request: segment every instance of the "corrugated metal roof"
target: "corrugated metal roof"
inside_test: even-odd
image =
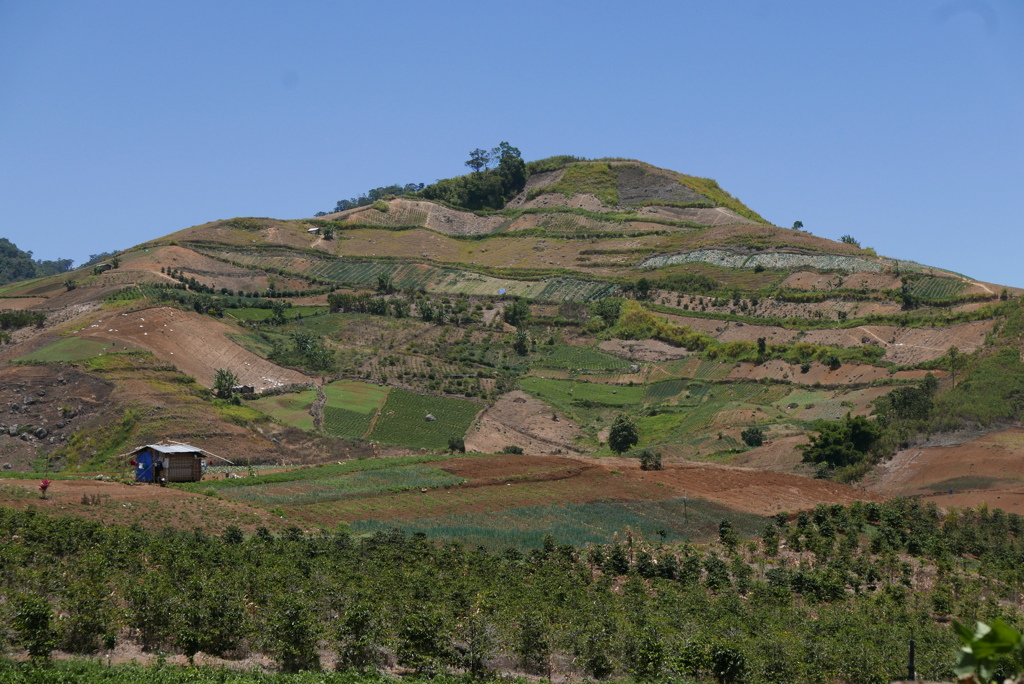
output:
[[[175,453],[195,453],[203,451],[198,448],[185,445],[158,445],[147,445],[137,448],[134,453],[147,449],[160,453],[166,454]]]

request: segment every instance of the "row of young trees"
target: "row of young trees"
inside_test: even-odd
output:
[[[0,508],[0,640],[44,658],[54,647],[86,655],[128,639],[148,650],[241,657],[256,651],[266,653],[287,670],[318,669],[323,648],[334,654],[339,668],[375,669],[395,662],[423,674],[461,671],[480,676],[501,667],[550,676],[554,672],[594,678],[628,676],[639,681],[672,677],[721,682],[893,681],[905,670],[906,643],[913,633],[918,645],[918,671],[927,678],[949,678],[956,640],[944,621],[949,617],[1017,620],[1007,599],[1021,588],[1024,553],[1021,517],[982,510],[941,516],[933,506],[899,500],[883,504],[820,506],[812,513],[766,522],[760,541],[744,542],[727,520],[719,528],[719,541],[707,548],[646,543],[630,533],[614,544],[578,549],[549,538],[533,551],[470,549],[393,531],[356,539],[343,532],[306,534],[294,528],[278,538],[261,528],[252,538],[229,526],[221,537],[167,530],[156,533]],[[962,571],[964,553],[978,559],[972,572]],[[919,571],[925,561],[938,573]]]

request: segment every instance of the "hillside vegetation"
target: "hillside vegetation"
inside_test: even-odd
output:
[[[423,674],[491,670],[593,677],[679,677],[699,681],[885,681],[908,630],[914,630],[934,677],[948,676],[952,634],[941,621],[1018,615],[1018,507],[1024,500],[1015,465],[1024,451],[1019,425],[1024,404],[1024,317],[1019,290],[990,286],[941,269],[880,255],[848,235],[833,240],[769,223],[714,181],[627,160],[560,156],[526,163],[517,148],[505,143],[469,153],[469,174],[436,182],[378,187],[308,219],[238,217],[185,228],[82,268],[0,287],[0,477],[0,516],[6,522],[0,611],[36,611],[42,644],[87,653],[126,638],[151,652],[265,654],[286,670],[315,665],[321,649],[346,667],[398,666]],[[201,445],[219,465],[200,482],[167,489],[130,485],[132,447],[167,439]],[[48,516],[59,513],[98,522],[56,531]],[[191,570],[212,563],[231,571],[216,585]],[[72,568],[60,587],[30,567]],[[32,649],[29,632],[7,630],[0,639]],[[286,621],[297,626],[295,644],[271,636]],[[143,589],[120,589],[137,561]],[[136,516],[139,529],[99,527]],[[144,550],[119,566],[119,547]],[[67,542],[63,553],[46,546],[51,533]],[[928,501],[888,500],[902,492]],[[43,476],[61,485],[36,491]],[[185,593],[166,594],[180,577]]]

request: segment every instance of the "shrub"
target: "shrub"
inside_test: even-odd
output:
[[[453,437],[448,438],[448,450],[452,452],[465,453],[466,449],[463,437]]]
[[[660,452],[644,449],[638,456],[640,463],[641,470],[647,471],[663,469],[662,458]]]
[[[524,452],[522,447],[514,445],[508,445],[503,448],[501,453],[506,454],[523,454]]]
[[[764,431],[761,427],[753,426],[742,431],[741,438],[746,445],[752,447],[758,447],[763,445],[764,441]]]

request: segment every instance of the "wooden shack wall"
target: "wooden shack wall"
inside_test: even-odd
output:
[[[194,454],[168,454],[168,460],[169,466],[165,476],[168,482],[179,482],[200,481],[202,474],[200,458]]]

